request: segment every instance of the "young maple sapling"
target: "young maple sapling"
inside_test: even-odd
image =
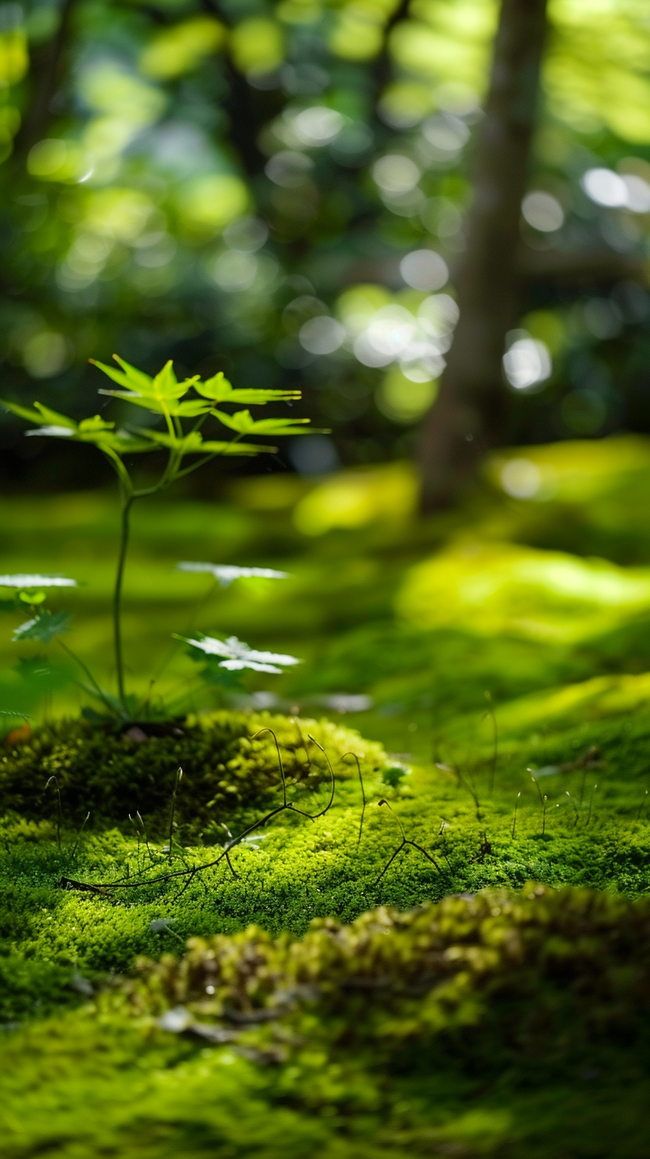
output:
[[[271,402],[296,400],[302,396],[298,390],[235,389],[221,372],[204,381],[197,375],[178,381],[171,360],[153,378],[114,355],[120,369],[93,360],[95,365],[121,388],[98,391],[154,414],[159,425],[116,428],[116,424],[97,415],[78,422],[35,401],[33,409],[12,402],[0,400],[9,412],[38,425],[25,433],[29,436],[45,436],[94,445],[109,461],[118,478],[120,499],[120,539],[112,602],[113,635],[117,690],[117,707],[121,715],[128,718],[130,706],[125,687],[122,624],[121,617],[123,583],[129,540],[131,511],[135,501],[158,493],[220,456],[249,456],[276,451],[275,447],[242,439],[316,433],[315,429],[305,430],[308,418],[283,418],[253,419],[248,409],[224,410],[230,404],[264,405]],[[166,460],[156,482],[138,488],[125,461],[126,455],[163,452]],[[20,638],[49,640],[58,633],[55,618],[34,606],[32,619]],[[253,667],[257,662],[253,650],[231,638],[223,647],[230,650],[221,653],[227,667]],[[234,433],[230,439],[203,439],[202,427],[209,418]],[[60,630],[67,628],[67,616],[60,621]],[[206,651],[205,642],[196,646]]]

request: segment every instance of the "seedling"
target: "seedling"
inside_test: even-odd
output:
[[[36,402],[33,409],[5,401],[1,402],[8,410],[37,426],[25,432],[29,436],[45,436],[93,445],[109,461],[118,478],[120,498],[120,538],[112,604],[113,634],[117,690],[116,704],[102,692],[103,703],[128,720],[132,706],[125,689],[122,622],[121,617],[123,583],[129,540],[131,511],[135,501],[160,492],[219,456],[252,456],[277,449],[257,442],[243,442],[244,437],[277,437],[305,434],[306,418],[277,418],[254,420],[248,409],[225,411],[220,407],[238,403],[257,405],[300,398],[300,391],[291,390],[235,389],[221,372],[203,382],[198,375],[178,381],[170,360],[156,376],[151,377],[114,355],[120,369],[97,362],[93,363],[122,389],[104,389],[99,392],[154,414],[157,425],[120,428],[98,415],[78,422]],[[167,459],[156,482],[137,488],[125,461],[127,455],[163,452]],[[201,428],[209,418],[235,433],[231,439],[204,439]],[[48,622],[49,638],[68,627],[64,624]],[[40,640],[47,625],[36,615]]]

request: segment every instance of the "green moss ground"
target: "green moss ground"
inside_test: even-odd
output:
[[[285,587],[237,585],[204,609],[203,629],[236,631],[252,644],[300,653],[306,662],[264,692],[274,714],[250,712],[251,703],[177,719],[176,731],[139,740],[59,717],[79,696],[50,658],[45,723],[0,748],[0,1020],[4,1027],[0,1119],[3,1155],[280,1157],[492,1156],[517,1159],[641,1159],[650,1148],[647,1122],[650,841],[650,540],[632,498],[650,489],[650,455],[645,444],[611,442],[608,471],[600,460],[582,472],[580,493],[564,449],[530,451],[555,472],[553,497],[530,504],[488,491],[470,497],[461,512],[425,524],[376,522],[303,539],[284,511],[259,514],[252,484],[237,506],[216,508],[208,522],[160,510],[136,547],[126,611],[135,686],[146,689],[145,657],[163,663],[162,630],[184,626],[188,577],[173,576],[173,558],[211,558],[284,566],[296,575]],[[6,571],[39,568],[84,577],[75,643],[86,661],[104,657],[104,627],[95,604],[106,577],[99,564],[110,551],[110,509],[92,496],[50,502],[41,543],[35,534],[44,519],[18,504],[1,515],[8,529]],[[271,723],[281,743],[292,810],[277,814],[254,842],[232,850],[233,876],[225,862],[187,878],[151,881],[216,859],[228,828],[236,836],[283,801],[273,740],[250,735]],[[334,694],[371,695],[371,706],[332,725],[320,720]],[[29,712],[36,691],[8,666],[4,701]],[[333,805],[315,821],[301,815],[327,806],[330,774],[308,731],[327,749],[337,774]],[[187,681],[195,666],[175,652],[159,687]],[[167,847],[172,789],[179,765],[184,771],[176,806],[171,856]],[[307,497],[314,512],[328,509],[326,483]],[[361,759],[367,803],[363,817],[361,790],[350,750]],[[210,689],[195,694],[197,710],[211,707]],[[62,807],[60,825],[51,775],[58,777]],[[140,810],[148,838],[129,821]],[[94,556],[80,547],[92,527]],[[95,887],[62,889],[61,878]]]

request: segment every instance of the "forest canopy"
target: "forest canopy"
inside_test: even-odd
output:
[[[485,0],[371,0],[324,4],[314,0],[163,0],[153,3],[65,0],[0,6],[0,149],[2,182],[2,280],[0,295],[4,395],[30,405],[36,392],[50,405],[86,414],[98,384],[89,356],[108,359],[114,350],[153,373],[171,356],[182,374],[226,373],[238,386],[303,388],[314,420],[334,434],[286,444],[280,461],[310,475],[345,464],[403,456],[413,450],[415,426],[433,403],[458,314],[453,275],[467,243],[463,219],[472,195],[472,163],[489,76],[499,6]],[[513,440],[522,442],[649,429],[646,359],[650,305],[643,276],[650,217],[650,16],[637,0],[552,0],[528,192],[522,201],[519,320],[509,335],[503,368],[514,400]],[[0,434],[9,471],[38,478],[38,460],[50,456],[5,415]],[[57,463],[64,483],[76,484],[73,467]]]

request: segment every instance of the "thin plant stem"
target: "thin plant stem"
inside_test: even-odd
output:
[[[126,712],[121,619],[121,607],[124,571],[129,539],[130,523],[130,512],[134,498],[132,492],[124,496],[121,515],[120,545],[113,600],[113,621],[114,643],[118,696]]]
[[[545,835],[546,819],[548,796],[544,793],[543,800],[543,816],[542,833],[542,837],[546,836]]]
[[[57,815],[57,844],[59,851],[61,848],[61,825],[62,809],[60,788],[56,775],[52,775],[48,779],[45,786],[46,791],[52,782],[54,782],[56,790],[58,802]]]
[[[521,791],[519,791],[516,798],[515,803],[513,820],[511,837],[514,839],[515,835],[517,817],[517,813],[519,801],[521,796]]]
[[[483,719],[490,718],[492,722],[493,732],[493,755],[490,769],[489,788],[490,797],[493,791],[498,757],[498,729],[496,717],[492,705],[492,701],[491,694],[486,691],[485,696],[489,706],[488,710]]]
[[[139,810],[137,810],[136,813],[142,832],[150,862],[155,862],[151,851],[148,836],[144,821]]]
[[[319,818],[327,813],[333,804],[335,789],[335,783],[334,772],[328,754],[321,744],[309,733],[307,738],[312,741],[323,754],[327,763],[331,778],[331,789],[329,802],[322,810],[315,814],[311,815],[313,820]]]
[[[114,715],[114,708],[106,698],[99,685],[93,676],[91,671],[83,661],[65,642],[58,638],[58,643],[64,650],[81,668],[90,681],[98,696],[111,715]]]
[[[86,824],[90,817],[90,811],[88,811],[85,817],[80,829],[77,834],[75,842],[70,857],[70,861],[74,860],[81,837],[85,828]]]
[[[579,811],[569,791],[565,789],[565,792],[574,810],[575,815],[574,820],[574,828],[577,824],[579,819]]]
[[[251,736],[251,740],[256,739],[265,732],[269,732],[272,736],[275,744],[278,760],[280,774],[281,778],[283,794],[283,806],[287,806],[287,793],[285,773],[281,755],[280,748],[276,733],[270,727],[264,727]]]
[[[377,886],[394,860],[403,849],[407,846],[411,846],[416,849],[426,857],[434,866],[439,874],[443,873],[434,857],[427,852],[420,844],[410,839],[406,838],[404,829],[400,819],[386,799],[383,798],[378,801],[378,806],[386,805],[390,811],[399,828],[400,834],[402,839],[400,844],[393,853],[373,884],[373,887]]]
[[[179,767],[177,771],[172,797],[172,798],[169,833],[169,840],[168,857],[171,862],[172,855],[173,831],[175,812],[176,800],[178,788],[183,775],[183,770]]]
[[[341,763],[347,757],[351,757],[355,760],[358,774],[362,797],[362,809],[358,836],[357,841],[357,848],[360,844],[364,822],[364,818],[366,806],[366,799],[364,786],[359,759],[356,753],[352,752],[344,753],[340,759]]]
[[[585,761],[581,783],[579,803],[580,807],[582,807],[584,796],[587,768],[586,762]]]
[[[288,811],[311,820],[323,816],[329,809],[333,803],[334,776],[330,760],[325,752],[326,759],[332,776],[332,792],[327,807],[313,815],[296,808],[292,802],[286,802],[286,784],[284,780],[284,773],[280,757],[280,766],[283,784],[283,804],[270,811],[263,817],[249,825],[244,831],[227,843],[218,857],[202,865],[186,866],[182,869],[168,871],[151,878],[142,878],[135,880],[126,880],[120,879],[109,882],[97,884],[77,881],[63,876],[59,882],[59,887],[68,890],[85,891],[102,894],[109,889],[130,889],[159,884],[165,884],[177,878],[187,878],[186,888],[197,875],[220,865],[223,860],[230,861],[229,854],[257,829],[264,828],[277,816]],[[435,860],[415,843],[406,841],[405,844],[412,844],[439,868]],[[275,736],[271,729],[265,728],[259,732],[269,731]],[[276,745],[279,756],[279,745],[276,737]],[[318,742],[313,741],[324,752]],[[234,873],[232,865],[230,870]]]
[[[592,813],[592,809],[594,793],[599,785],[595,784],[592,789],[590,796],[589,806],[587,819],[586,823],[587,827],[590,823]]]
[[[646,789],[643,797],[638,809],[636,817],[637,820],[640,820],[642,813],[646,803],[648,796],[650,790]]]
[[[541,791],[538,782],[534,776],[531,776],[531,780],[535,786],[537,790],[540,800],[540,802],[543,806],[543,799]]]

